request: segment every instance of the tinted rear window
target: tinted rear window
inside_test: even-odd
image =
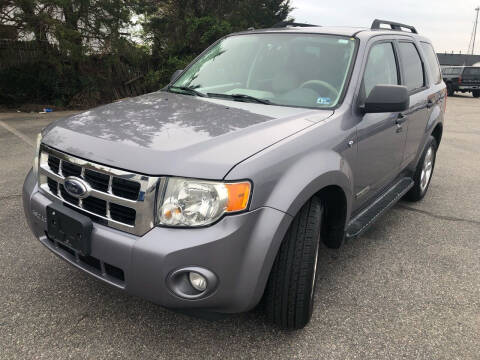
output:
[[[441,73],[437,57],[431,44],[423,42],[422,41],[421,45],[423,49],[430,72],[432,77],[432,81],[436,84],[440,83],[442,79]]]
[[[404,74],[405,78],[404,81],[409,91],[414,91],[423,87],[425,83],[423,69],[423,65],[416,47],[413,43],[407,42],[399,42],[400,57],[401,55],[404,70]]]

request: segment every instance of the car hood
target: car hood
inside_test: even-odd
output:
[[[232,167],[246,158],[289,136],[331,116],[332,111],[306,109],[196,97],[161,91],[133,98],[127,99],[93,109],[55,122],[45,129],[43,143],[66,153],[102,164],[139,173],[154,175],[168,175],[217,179],[223,178]]]

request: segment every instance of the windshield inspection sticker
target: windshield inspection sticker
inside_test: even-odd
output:
[[[317,98],[317,104],[324,105],[329,105],[331,102],[331,98],[327,97],[321,97]]]

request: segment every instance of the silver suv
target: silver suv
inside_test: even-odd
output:
[[[432,44],[409,25],[377,20],[368,29],[307,26],[299,24],[232,34],[217,41],[182,71],[176,72],[170,84],[160,91],[110,104],[52,123],[39,136],[34,165],[23,185],[23,203],[28,223],[36,238],[59,257],[106,283],[172,309],[188,310],[192,313],[231,313],[248,311],[261,302],[269,319],[285,329],[303,328],[312,316],[320,241],[330,248],[339,248],[345,239],[359,236],[379,215],[402,198],[417,201],[425,196],[434,168],[436,152],[441,141],[446,100],[446,89]]]

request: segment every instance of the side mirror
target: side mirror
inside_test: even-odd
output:
[[[184,71],[182,70],[176,70],[171,77],[170,82],[172,82],[177,79],[179,75]]]
[[[362,108],[364,113],[373,113],[396,112],[401,112],[407,110],[409,107],[409,97],[407,88],[405,86],[393,85],[376,85],[371,91]]]

